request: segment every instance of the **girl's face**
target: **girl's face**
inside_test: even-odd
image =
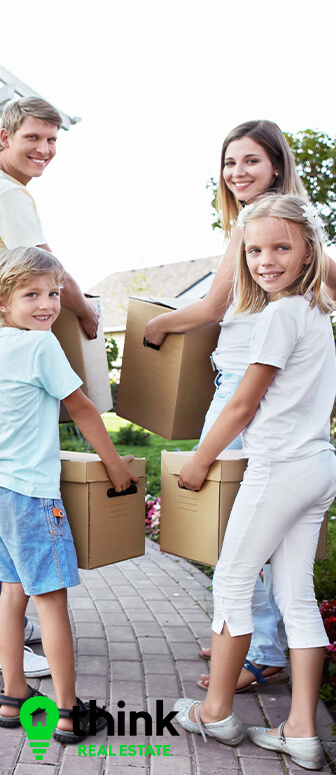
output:
[[[291,285],[297,278],[305,265],[311,262],[310,251],[305,239],[305,234],[302,225],[277,218],[269,217],[262,217],[247,224],[245,230],[245,247],[247,264],[252,277],[261,288],[269,293],[269,297],[271,301],[281,297],[281,292]]]
[[[60,288],[52,274],[45,274],[35,278],[26,285],[17,287],[13,292],[8,302],[0,302],[0,308],[2,312],[4,320],[4,326],[17,328],[23,330],[33,330],[46,331],[50,330],[52,324],[58,317],[60,310]]]
[[[246,136],[231,142],[226,149],[223,173],[224,180],[228,188],[239,201],[251,202],[258,196],[264,193],[274,181],[277,171],[276,167],[274,167],[263,147],[252,139]]]

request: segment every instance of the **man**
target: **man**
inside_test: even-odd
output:
[[[0,128],[0,254],[11,248],[20,246],[29,247],[37,246],[52,252],[44,235],[33,197],[25,188],[33,177],[41,177],[45,169],[55,156],[57,135],[62,123],[61,117],[56,109],[46,101],[35,97],[27,97],[8,104],[5,108],[2,116]],[[62,306],[72,310],[79,318],[82,326],[89,338],[95,338],[98,324],[98,316],[96,311],[82,293],[72,276],[68,275],[62,291]],[[28,678],[45,676],[51,674],[46,658],[33,652],[30,647],[26,645],[24,655],[24,672]],[[25,618],[25,644],[41,641],[39,623]]]
[[[41,98],[27,97],[6,105],[2,116],[0,128],[0,254],[8,249],[19,246],[37,246],[52,252],[44,235],[33,197],[25,188],[33,177],[40,177],[55,155],[57,135],[63,121],[57,110]],[[90,338],[94,338],[98,324],[97,312],[83,294],[73,278],[68,274],[62,293],[62,305],[76,313],[85,331]]]

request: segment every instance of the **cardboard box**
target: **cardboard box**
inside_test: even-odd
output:
[[[242,480],[248,459],[242,457],[242,452],[233,450],[223,452],[210,468],[208,475],[200,491],[195,492],[178,488],[177,484],[180,471],[185,462],[194,453],[180,453],[161,451],[161,507],[160,530],[160,550],[208,565],[215,566],[220,555],[224,534],[231,510]],[[324,559],[327,555],[327,522],[325,517],[321,528],[316,559]]]
[[[59,316],[52,327],[52,331],[59,341],[64,352],[74,370],[83,381],[82,390],[90,399],[94,403],[100,414],[112,408],[112,401],[102,319],[100,316],[96,339],[90,340],[85,333],[76,315],[68,309],[62,308]],[[72,421],[63,404],[61,404],[60,421]],[[88,297],[100,313],[100,306],[99,297]]]
[[[120,383],[116,410],[118,415],[167,439],[199,439],[205,416],[215,391],[214,382],[215,374],[211,368],[210,355],[216,346],[219,333],[219,325],[215,324],[182,334],[171,334],[167,335],[159,350],[143,345],[144,329],[147,322],[154,317],[176,307],[177,300],[165,301],[130,298],[129,305]]]
[[[117,494],[107,476],[106,469],[97,454],[61,451],[61,494],[73,536],[80,568],[90,569],[145,554],[145,459],[139,458],[130,463],[130,469],[140,477],[137,485],[132,485],[130,494]]]

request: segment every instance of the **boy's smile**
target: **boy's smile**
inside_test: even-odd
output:
[[[272,217],[262,217],[247,224],[245,229],[246,257],[247,264],[252,277],[259,286],[269,293],[270,300],[274,300],[279,293],[290,286],[298,277],[305,265],[310,263],[311,259],[305,237],[303,227],[299,224]]]
[[[33,330],[46,331],[50,330],[51,326],[58,316],[60,311],[60,288],[52,274],[43,274],[33,279],[26,286],[20,286],[14,290],[11,297],[8,302],[0,302],[0,309],[3,315],[5,327],[12,327],[24,330]]]
[[[3,148],[0,154],[0,168],[9,175],[25,185],[34,177],[41,176],[44,170],[56,154],[56,144],[58,127],[27,115],[14,135],[9,135],[6,129],[0,129],[0,137]]]

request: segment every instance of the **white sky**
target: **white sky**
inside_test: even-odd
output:
[[[76,0],[61,0],[51,5],[43,0],[17,0],[1,8],[1,64],[55,105],[71,115],[81,116],[83,121],[66,132],[60,131],[57,156],[41,178],[28,184],[37,204],[47,241],[84,290],[115,271],[221,254],[223,242],[221,233],[211,231],[211,196],[205,185],[213,175],[217,180],[222,140],[235,125],[249,119],[266,118],[277,122],[284,131],[296,132],[311,127],[336,136],[334,97],[335,64],[334,37],[336,14],[335,0],[321,0],[318,5],[299,0],[239,0],[95,0],[94,4]]]

